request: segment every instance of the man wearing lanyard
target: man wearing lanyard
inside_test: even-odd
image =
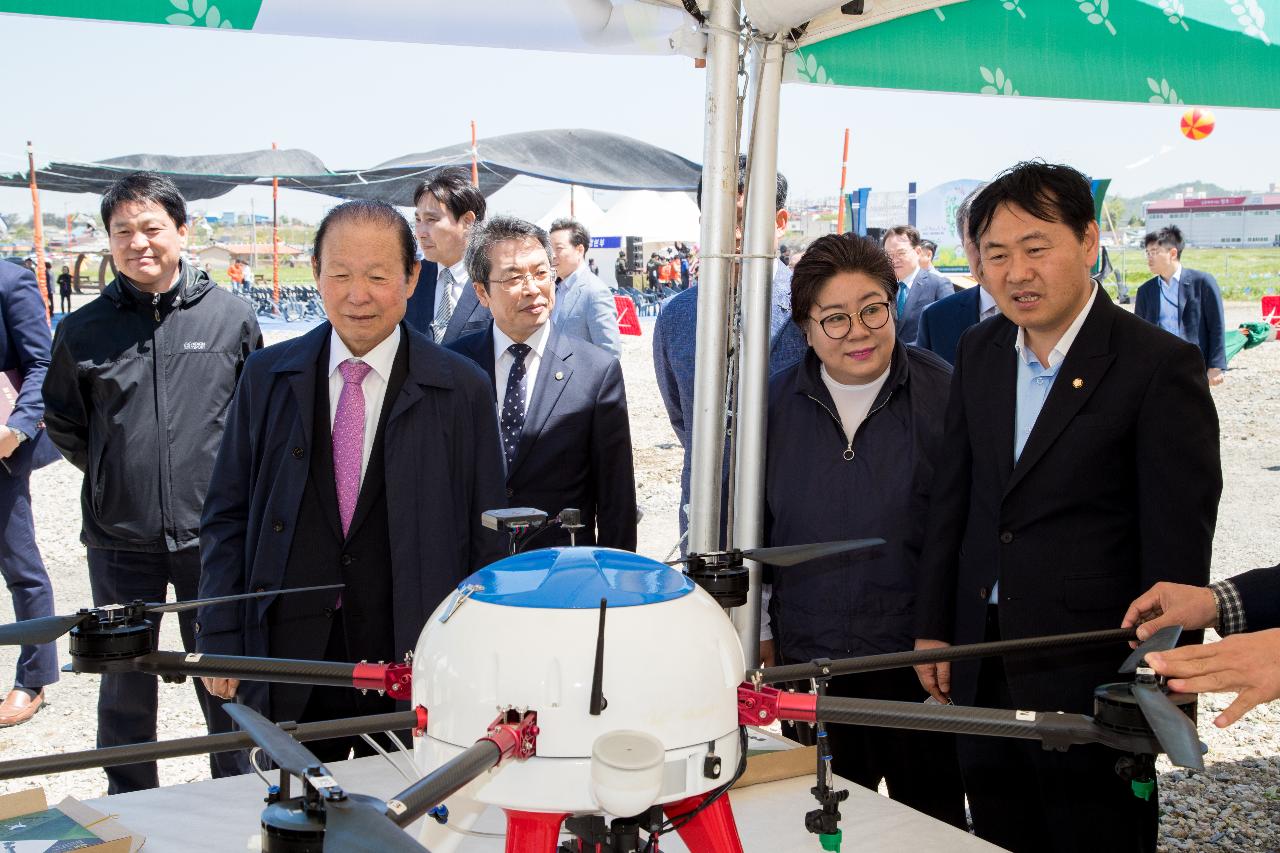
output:
[[[1180,230],[1175,226],[1167,226],[1159,231],[1148,233],[1145,239],[1148,267],[1156,275],[1139,288],[1135,305],[1136,315],[1199,347],[1207,367],[1207,378],[1211,386],[1223,383],[1226,364],[1224,328],[1224,307],[1218,284],[1211,274],[1183,267],[1181,260],[1185,244]]]

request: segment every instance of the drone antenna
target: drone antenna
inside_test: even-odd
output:
[[[598,717],[607,706],[607,702],[602,693],[606,612],[607,608],[607,598],[602,598],[600,604],[598,630],[593,677],[590,699],[589,714]]]

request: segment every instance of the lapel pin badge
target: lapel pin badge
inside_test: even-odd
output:
[[[554,375],[555,380],[563,380],[564,376],[563,372],[557,371]]]
[[[1084,387],[1084,380],[1081,378],[1075,378],[1072,382],[1072,387],[1076,389],[1080,389]]]

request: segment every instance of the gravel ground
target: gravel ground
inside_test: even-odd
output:
[[[1207,696],[1201,703],[1201,736],[1209,745],[1206,774],[1176,772],[1161,758],[1161,850],[1280,851],[1280,702],[1259,708],[1230,729],[1219,731],[1210,722],[1229,697]],[[1270,343],[1237,356],[1225,384],[1213,390],[1222,426],[1224,489],[1215,541],[1213,579],[1280,560],[1268,531],[1276,530],[1277,490],[1280,485],[1280,344]],[[640,552],[663,559],[676,542],[681,454],[658,396],[650,355],[652,320],[644,320],[644,336],[624,338],[623,364],[630,406],[639,502],[645,512],[639,535]],[[80,475],[69,464],[57,463],[31,478],[39,544],[54,582],[59,612],[70,612],[91,602],[84,551],[78,540]],[[0,730],[0,757],[13,758],[94,747],[97,676],[72,674],[48,690],[48,707],[22,727]],[[203,727],[190,686],[161,684],[160,737],[165,740],[201,734]],[[0,794],[39,783],[54,801],[68,794],[84,800],[106,793],[102,771],[86,771],[0,783]],[[208,777],[207,762],[200,757],[160,762],[161,784],[171,785]],[[176,618],[168,616],[162,627],[163,648],[179,649]],[[1227,306],[1229,323],[1252,319],[1257,312],[1244,304]],[[12,671],[16,649],[0,648],[0,674]],[[8,596],[0,604],[0,622],[13,620]],[[62,660],[66,662],[66,638],[58,643]],[[288,335],[272,332],[268,343]]]

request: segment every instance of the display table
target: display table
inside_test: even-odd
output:
[[[253,774],[241,777],[205,781],[90,800],[88,804],[106,814],[115,815],[128,828],[146,837],[144,853],[258,851],[259,818],[265,792],[262,781]],[[998,848],[880,795],[854,785],[845,785],[852,792],[841,808],[845,851],[883,851],[887,853],[991,853]],[[809,792],[813,777],[802,777],[739,789],[730,793],[737,823],[747,853],[813,853],[820,850],[818,839],[804,830],[804,814],[817,806]],[[378,756],[329,765],[334,776],[347,791],[388,798],[408,784]],[[468,853],[489,853],[504,850],[501,840],[467,837],[459,848]],[[502,812],[491,808],[475,829],[500,832],[503,827]],[[687,851],[674,834],[663,837],[662,851]]]

